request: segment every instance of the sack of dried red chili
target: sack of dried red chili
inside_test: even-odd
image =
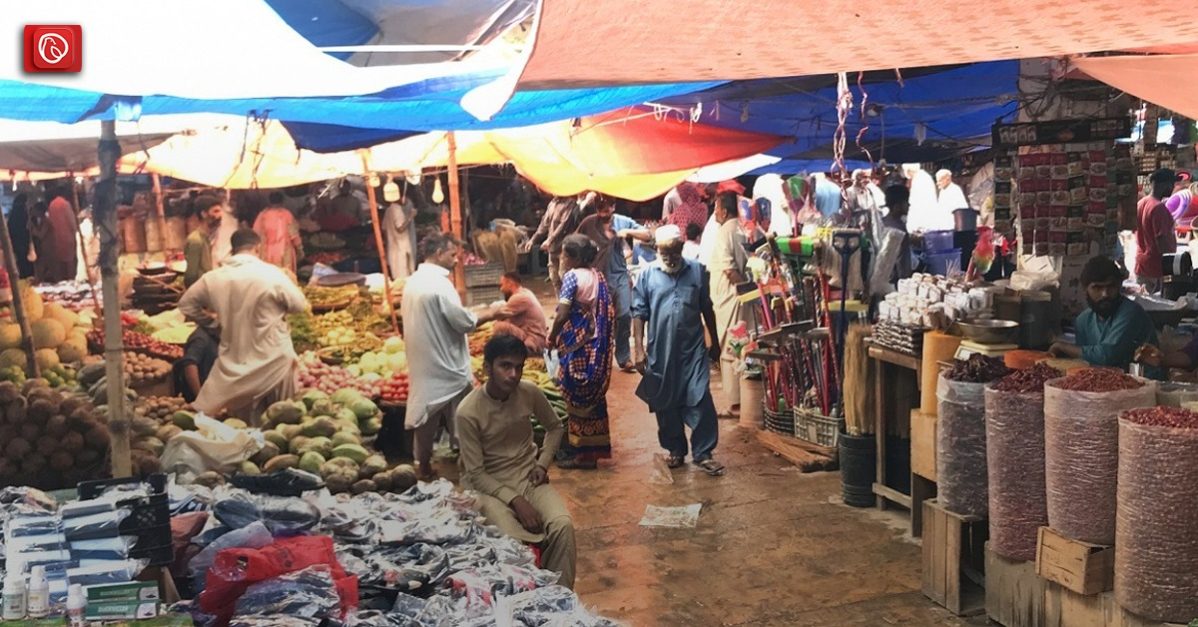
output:
[[[1029,368],[1017,371],[985,388],[986,441],[988,474],[989,514],[989,546],[996,553],[1009,559],[1024,561],[1034,560],[1036,555],[1038,528],[1048,524],[1045,481],[1044,442],[1044,386],[1047,381],[1059,378],[1065,373],[1045,364],[1037,363]]]
[[[971,380],[954,380],[954,373],[960,374],[965,371],[964,362],[957,361],[957,367],[943,371],[939,376],[937,390],[938,403],[937,438],[937,467],[938,483],[937,498],[940,504],[950,511],[963,515],[987,516],[987,497],[986,433],[984,391],[987,372],[974,368],[967,374]],[[979,378],[983,378],[983,382],[974,382]]]
[[[1118,415],[1127,410],[1152,406],[1155,402],[1155,385],[1112,369],[1088,368],[1045,384],[1045,454],[1046,492],[1049,526],[1069,538],[1095,544],[1112,545],[1115,539],[1115,503],[1119,441]]]
[[[1158,407],[1124,412],[1119,421],[1119,450],[1115,566],[1115,594],[1121,606],[1137,614],[1156,621],[1185,623],[1198,615],[1198,413],[1178,408]]]

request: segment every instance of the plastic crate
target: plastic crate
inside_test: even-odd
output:
[[[795,407],[793,411],[794,419],[794,429],[793,433],[796,438],[821,446],[833,448],[838,447],[838,437],[840,430],[840,419],[825,416],[812,409]]]
[[[169,565],[173,560],[173,552],[169,498],[166,492],[167,478],[165,474],[159,473],[150,476],[144,480],[137,478],[127,478],[81,482],[77,488],[79,499],[86,500],[99,497],[109,487],[142,483],[148,484],[153,492],[147,497],[137,497],[118,501],[116,506],[130,509],[130,514],[120,523],[119,534],[134,536],[138,539],[128,555],[134,559],[145,559],[150,566]]]
[[[793,413],[789,410],[782,412],[775,411],[768,406],[763,406],[763,421],[767,430],[790,436],[794,436],[794,420]]]
[[[498,286],[475,286],[467,289],[465,306],[485,305],[503,299],[503,294]]]
[[[489,263],[485,265],[465,266],[464,272],[465,276],[465,283],[468,288],[480,286],[498,286],[504,273],[504,268],[502,264],[493,263]]]

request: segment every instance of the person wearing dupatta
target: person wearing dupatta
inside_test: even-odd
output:
[[[284,198],[282,192],[271,192],[269,199],[269,205],[259,214],[254,223],[253,230],[258,233],[262,241],[260,259],[288,271],[294,276],[297,270],[298,260],[303,257],[303,249],[297,223],[290,210],[283,206]]]
[[[598,460],[611,457],[610,434],[606,400],[612,365],[614,308],[604,275],[591,267],[598,252],[596,245],[585,235],[574,234],[564,239],[562,251],[562,287],[556,316],[549,337],[549,343],[558,349],[560,364],[559,378],[568,412],[568,440],[556,464],[563,468],[595,469]]]

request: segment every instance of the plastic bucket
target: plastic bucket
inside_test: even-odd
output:
[[[924,233],[923,238],[923,245],[925,253],[942,253],[951,251],[955,248],[954,241],[954,231],[950,230],[937,230]]]
[[[876,459],[875,436],[871,434],[856,436],[841,432],[838,439],[839,461],[842,478],[842,491],[844,503],[856,507],[873,507],[876,501],[872,486],[876,479]]]

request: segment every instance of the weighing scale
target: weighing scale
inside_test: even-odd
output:
[[[971,340],[963,340],[960,344],[954,357],[959,360],[963,360],[967,359],[974,354],[981,354],[988,357],[994,357],[1001,358],[1008,352],[1019,348],[1017,344],[1010,343],[994,344],[985,344]]]

